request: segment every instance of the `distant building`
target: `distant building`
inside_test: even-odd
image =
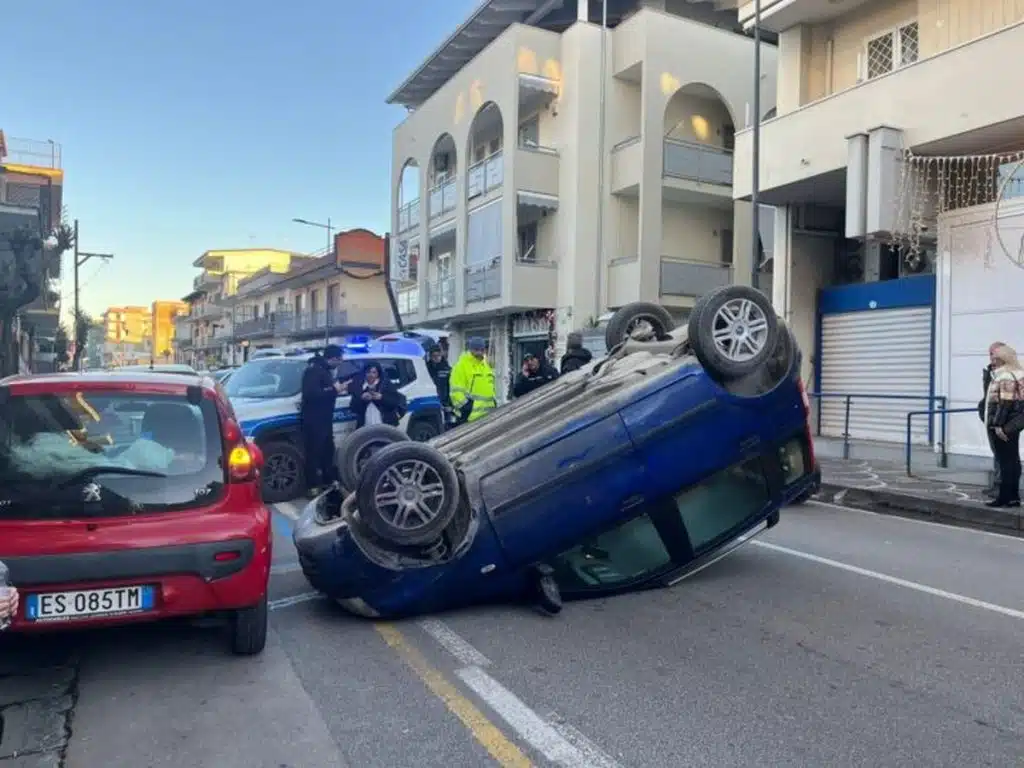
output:
[[[103,365],[118,365],[135,364],[148,361],[153,354],[153,317],[149,308],[141,306],[109,307],[103,315],[104,337]]]
[[[170,362],[173,358],[177,318],[188,314],[189,306],[186,302],[174,300],[158,300],[153,303],[151,312],[152,320],[152,347],[155,358],[162,362]]]

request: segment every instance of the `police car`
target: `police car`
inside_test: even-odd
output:
[[[265,502],[272,503],[293,499],[305,490],[303,446],[299,423],[302,376],[313,354],[304,353],[251,360],[235,370],[224,386],[245,435],[254,439],[264,454],[263,495]],[[408,408],[399,425],[413,440],[426,441],[441,433],[443,426],[443,413],[435,386],[426,367],[422,346],[413,340],[374,341],[355,340],[343,345],[344,358],[336,374],[341,381],[360,372],[369,362],[375,362],[406,397]],[[349,408],[350,397],[344,395],[337,398],[334,415],[334,437],[337,446],[355,427],[355,417]]]

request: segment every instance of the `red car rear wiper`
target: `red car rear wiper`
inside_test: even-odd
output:
[[[78,482],[89,479],[100,474],[113,474],[131,476],[158,478],[168,478],[166,474],[158,472],[117,466],[108,466],[91,467],[76,473],[57,485],[58,488],[65,488]]]

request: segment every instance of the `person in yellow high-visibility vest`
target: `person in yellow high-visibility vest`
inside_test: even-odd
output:
[[[450,399],[459,423],[476,421],[490,412],[497,406],[494,371],[485,358],[486,343],[482,338],[474,337],[467,341],[467,351],[462,354],[452,369],[449,381]]]

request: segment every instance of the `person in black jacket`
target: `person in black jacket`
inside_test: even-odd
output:
[[[979,404],[979,417],[984,423],[985,419],[985,406],[993,376],[993,371],[997,366],[992,360],[993,353],[998,347],[1002,346],[1002,342],[996,342],[989,346],[990,362],[982,370],[983,392],[982,398]],[[991,498],[996,498],[1001,482],[1001,469],[1000,460],[996,458],[998,447],[995,443],[996,438],[992,430],[987,430],[988,439],[993,455],[992,485],[986,490],[985,495]]]
[[[379,364],[371,361],[365,368],[362,376],[354,378],[349,384],[348,391],[351,396],[351,409],[356,418],[356,428],[374,424],[386,424],[398,427],[405,405],[405,399],[392,382],[385,376]]]
[[[333,423],[336,398],[344,389],[335,379],[334,370],[342,361],[342,350],[336,345],[327,345],[321,355],[313,356],[303,374],[300,410],[300,426],[303,438],[306,482],[311,496],[317,495],[321,487],[332,484],[337,479],[334,463]]]
[[[451,425],[454,421],[454,415],[450,399],[450,388],[451,366],[446,358],[440,345],[436,344],[430,348],[426,365],[437,391],[439,400],[445,416],[445,425]]]
[[[590,363],[593,357],[592,353],[587,349],[583,347],[583,342],[582,335],[578,332],[572,332],[568,334],[567,343],[567,349],[561,360],[560,370],[563,375],[571,371],[577,370]]]
[[[515,398],[521,397],[532,392],[558,377],[558,374],[551,365],[532,354],[526,354],[524,358],[521,372],[517,375],[513,385],[512,393]]]

